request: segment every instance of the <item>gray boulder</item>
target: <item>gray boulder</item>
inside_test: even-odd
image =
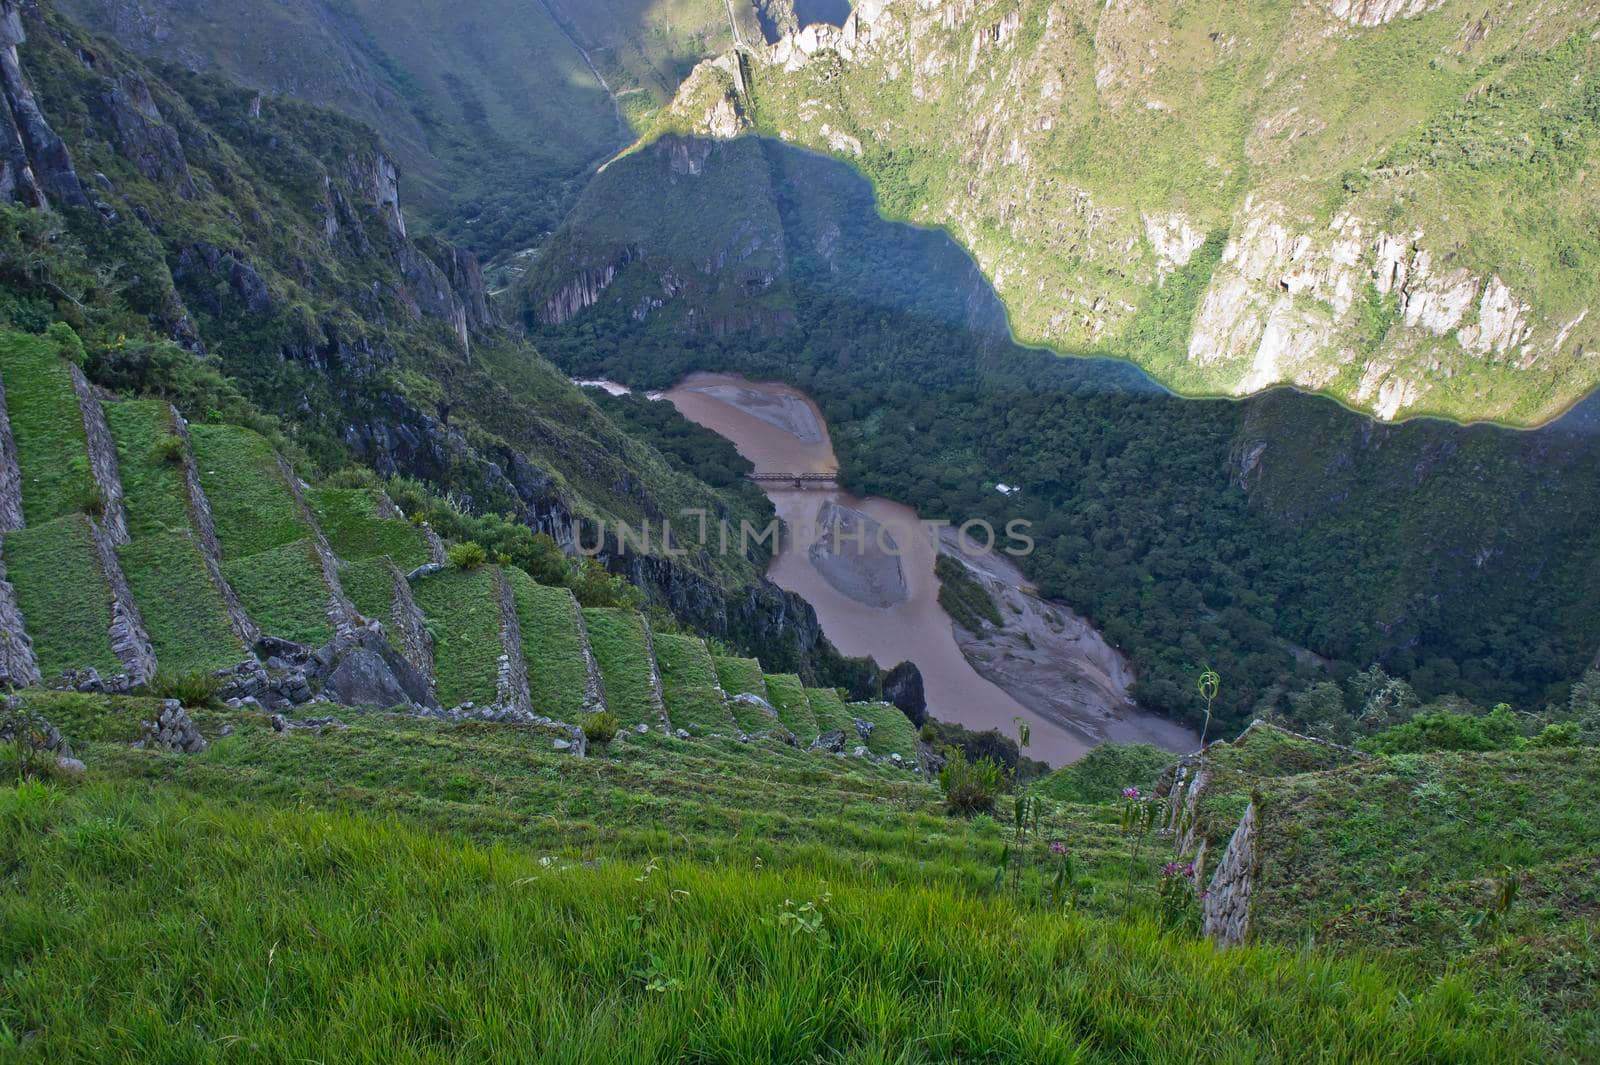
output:
[[[846,744],[844,731],[840,730],[832,730],[821,735],[812,742],[809,749],[813,751],[823,751],[838,754],[844,752]]]

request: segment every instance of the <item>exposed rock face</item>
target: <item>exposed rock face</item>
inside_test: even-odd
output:
[[[1203,905],[1205,935],[1221,946],[1230,946],[1244,942],[1250,931],[1250,898],[1257,869],[1257,811],[1253,801],[1247,808],[1223,855],[1209,886]]]
[[[631,253],[625,253],[619,261],[581,270],[547,296],[537,312],[540,322],[546,325],[561,325],[570,320],[583,310],[593,306],[599,302],[601,296],[617,277],[619,269],[631,259]]]
[[[118,467],[116,448],[101,404],[81,370],[74,364],[69,369],[85,430],[90,470],[100,495],[101,507],[99,522],[116,545],[123,546],[130,542],[122,487]]]
[[[832,730],[818,736],[809,746],[809,750],[838,754],[842,754],[845,750],[846,742],[845,732],[839,730]]]
[[[186,287],[195,306],[214,316],[225,315],[229,310],[218,297],[216,287],[208,282],[222,281],[250,314],[269,315],[275,307],[270,291],[258,271],[238,253],[224,250],[205,242],[198,242],[183,249],[179,254],[173,272],[174,281]]]
[[[195,186],[177,131],[166,123],[145,81],[135,75],[126,75],[112,83],[101,98],[103,117],[114,133],[117,149],[147,179],[175,189],[186,199],[195,197]]]
[[[904,662],[890,670],[884,677],[883,688],[883,697],[903,712],[914,725],[921,727],[928,719],[927,707],[922,675],[914,662]]]
[[[390,627],[401,652],[412,666],[425,679],[434,676],[434,651],[432,638],[427,628],[425,616],[415,601],[408,577],[390,562],[389,566],[393,585],[393,602]],[[434,700],[430,685],[427,702],[431,704]]]
[[[0,85],[5,105],[0,110],[0,198],[34,207],[62,206],[85,206],[89,204],[65,144],[46,121],[21,66],[17,47],[27,39],[22,24],[23,0],[0,0]]]
[[[141,615],[121,567],[117,552],[118,541],[110,530],[100,522],[91,520],[89,524],[94,547],[112,595],[109,637],[112,650],[122,664],[128,687],[138,686],[152,678],[157,670],[156,656]]]
[[[4,383],[0,380],[0,534],[23,528],[25,523],[21,497],[21,480],[14,437],[11,428],[5,402]]]
[[[496,567],[494,577],[500,612],[500,635],[502,651],[499,661],[497,679],[497,698],[500,705],[515,712],[533,713],[526,661],[523,652],[523,639],[513,591],[501,568]]]
[[[1383,25],[1397,18],[1412,18],[1436,10],[1443,5],[1444,0],[1331,0],[1329,10],[1335,16],[1360,27],[1373,27]]]
[[[337,643],[317,656],[330,659],[322,679],[322,693],[341,705],[387,708],[417,705],[427,706],[434,703],[426,678],[384,641],[372,636],[347,645]]]
[[[589,635],[581,608],[575,596],[569,590],[569,596],[578,629],[582,651],[585,663],[585,688],[583,704],[585,713],[592,713],[603,711],[606,707],[603,680],[597,661],[593,653]],[[653,691],[658,691],[659,675],[653,676]]]
[[[42,678],[31,640],[26,631],[25,621],[17,605],[13,586],[7,581],[3,555],[0,555],[0,686],[31,687],[41,683]]]

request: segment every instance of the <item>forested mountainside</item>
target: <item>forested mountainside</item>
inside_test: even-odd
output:
[[[671,95],[696,62],[735,44],[725,0],[487,0],[450,4],[411,0],[299,0],[263,5],[243,0],[64,0],[60,7],[83,24],[145,54],[224,75],[239,84],[336,108],[380,130],[401,169],[408,206],[426,229],[488,258],[534,246],[554,227],[598,165],[629,142]],[[740,3],[740,40],[761,40],[753,11]]]
[[[1283,389],[1245,401],[1176,399],[1123,361],[1067,359],[1017,346],[1006,331],[1004,308],[970,258],[946,235],[880,219],[869,184],[848,165],[762,137],[723,139],[667,134],[609,165],[544,252],[521,295],[521,313],[544,351],[569,368],[659,388],[691,369],[731,369],[800,384],[823,406],[851,489],[915,503],[926,517],[1030,518],[1039,546],[1022,566],[1043,589],[1091,619],[1135,664],[1140,703],[1192,721],[1203,711],[1191,678],[1208,663],[1233,679],[1220,711],[1237,723],[1289,705],[1300,690],[1378,663],[1428,698],[1450,693],[1535,708],[1564,697],[1600,648],[1600,502],[1590,489],[1600,471],[1600,438],[1592,401],[1546,429],[1530,432],[1421,419],[1387,426],[1322,399]],[[1206,287],[1203,276],[1175,271],[1162,297],[1192,309]],[[993,491],[997,481],[1023,488],[1009,498]]]
[[[841,29],[818,25],[743,53],[738,67],[706,72],[686,85],[675,127],[720,136],[751,129],[845,159],[871,177],[889,217],[945,227],[972,252],[999,294],[1021,339],[1065,351],[1126,357],[1184,394],[1249,394],[1280,383],[1323,392],[1388,420],[1424,413],[1532,425],[1554,418],[1600,383],[1600,206],[1594,175],[1600,136],[1600,16],[1590,4],[1325,2],[1173,5],[1073,3],[1050,0],[875,1],[859,4]],[[1173,281],[1200,289],[1193,303],[1171,298]]]
[[[765,521],[765,502],[746,493],[717,493],[617,427],[525,341],[499,324],[472,254],[409,232],[400,209],[395,167],[371,130],[318,107],[257,93],[173,66],[148,67],[109,42],[88,36],[44,4],[7,4],[5,192],[18,204],[3,215],[4,325],[36,333],[60,321],[81,336],[90,380],[124,395],[160,395],[192,420],[239,423],[269,433],[314,477],[360,462],[382,475],[412,477],[468,515],[498,514],[570,545],[576,522],[596,541],[596,522],[609,524],[603,561],[691,623],[770,657],[773,668],[811,670],[834,660],[807,605],[760,579],[760,557],[651,554],[616,541],[616,521],[659,523],[687,508]]]

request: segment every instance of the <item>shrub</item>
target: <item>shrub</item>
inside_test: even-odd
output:
[[[154,449],[155,455],[160,461],[171,464],[180,464],[184,462],[186,450],[185,444],[182,438],[174,433],[161,437],[156,443]]]
[[[1407,722],[1375,734],[1361,744],[1362,748],[1376,754],[1389,755],[1438,751],[1471,751],[1478,752],[1516,749],[1524,743],[1519,723],[1510,708],[1502,704],[1486,715],[1480,716],[1443,711],[1422,713]]]
[[[997,798],[1003,789],[1005,781],[1005,772],[1000,763],[989,757],[980,758],[976,763],[969,763],[964,752],[957,747],[947,747],[944,753],[947,761],[940,773],[940,783],[945,793],[945,806],[948,814],[963,816],[993,813]]]
[[[606,746],[617,736],[621,728],[619,719],[613,713],[602,711],[585,715],[582,721],[582,727],[585,737],[589,744],[597,746]]]
[[[488,554],[485,548],[476,542],[469,541],[452,545],[447,552],[448,563],[453,567],[466,571],[480,569],[488,560]]]
[[[213,708],[217,703],[222,683],[217,677],[197,671],[179,674],[159,672],[144,686],[143,693],[152,697],[162,699],[177,699],[185,708],[198,709]]]

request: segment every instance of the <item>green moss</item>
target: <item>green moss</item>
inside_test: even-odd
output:
[[[70,669],[95,668],[108,677],[123,669],[110,646],[111,592],[99,564],[86,517],[73,515],[5,535],[3,549],[9,582],[13,584],[28,634],[32,637],[42,673],[48,679]]]
[[[198,546],[186,528],[170,532],[143,535],[119,550],[121,565],[152,642],[160,668],[170,673],[211,672],[240,664],[247,656],[247,650],[234,631],[225,605],[211,581]]]
[[[770,701],[778,712],[780,723],[792,733],[803,743],[807,744],[818,735],[817,722],[801,680],[798,676],[792,674],[766,675],[765,681]]]
[[[873,754],[884,757],[897,753],[909,765],[917,764],[920,744],[918,730],[898,707],[884,702],[851,703],[847,708],[852,715],[874,725],[865,745]],[[853,737],[852,733],[847,733],[847,746],[851,745]]]
[[[500,637],[500,607],[495,585],[495,568],[485,567],[471,571],[449,569],[420,580],[413,588],[413,595],[433,635],[438,699],[447,707],[471,701],[481,706],[492,704],[498,696],[497,665],[502,649]]]
[[[647,652],[642,618],[636,611],[610,608],[584,608],[583,613],[593,653],[601,670],[608,710],[626,727],[643,723],[655,728],[660,723],[652,692],[649,657]]]
[[[421,530],[402,519],[379,519],[377,499],[371,489],[346,489],[324,487],[311,490],[306,495],[307,503],[336,555],[347,561],[360,561],[388,554],[402,570],[408,572],[430,561],[431,557],[427,541]]]
[[[59,345],[53,338],[6,332],[0,334],[0,379],[4,382],[6,407],[16,444],[25,521],[30,525],[40,525],[68,514],[82,511],[98,495],[89,468],[81,409],[72,386],[68,365],[59,354]]]
[[[234,589],[247,613],[267,634],[311,645],[320,645],[332,638],[333,632],[327,618],[329,596],[313,541],[303,539],[245,557],[223,562],[224,575]],[[240,536],[249,540],[249,533]]]
[[[722,693],[718,690],[716,670],[703,640],[676,634],[656,634],[654,643],[663,686],[663,696],[672,726],[698,736],[714,733],[729,734],[735,726]]]
[[[312,532],[303,519],[269,441],[257,434],[232,425],[195,425],[190,430],[202,485],[212,509],[224,560],[243,559],[309,538]]]
[[[578,722],[584,710],[584,698],[588,675],[576,603],[568,590],[539,585],[519,569],[507,567],[505,571],[514,593],[533,703],[538,712],[561,721]]]

